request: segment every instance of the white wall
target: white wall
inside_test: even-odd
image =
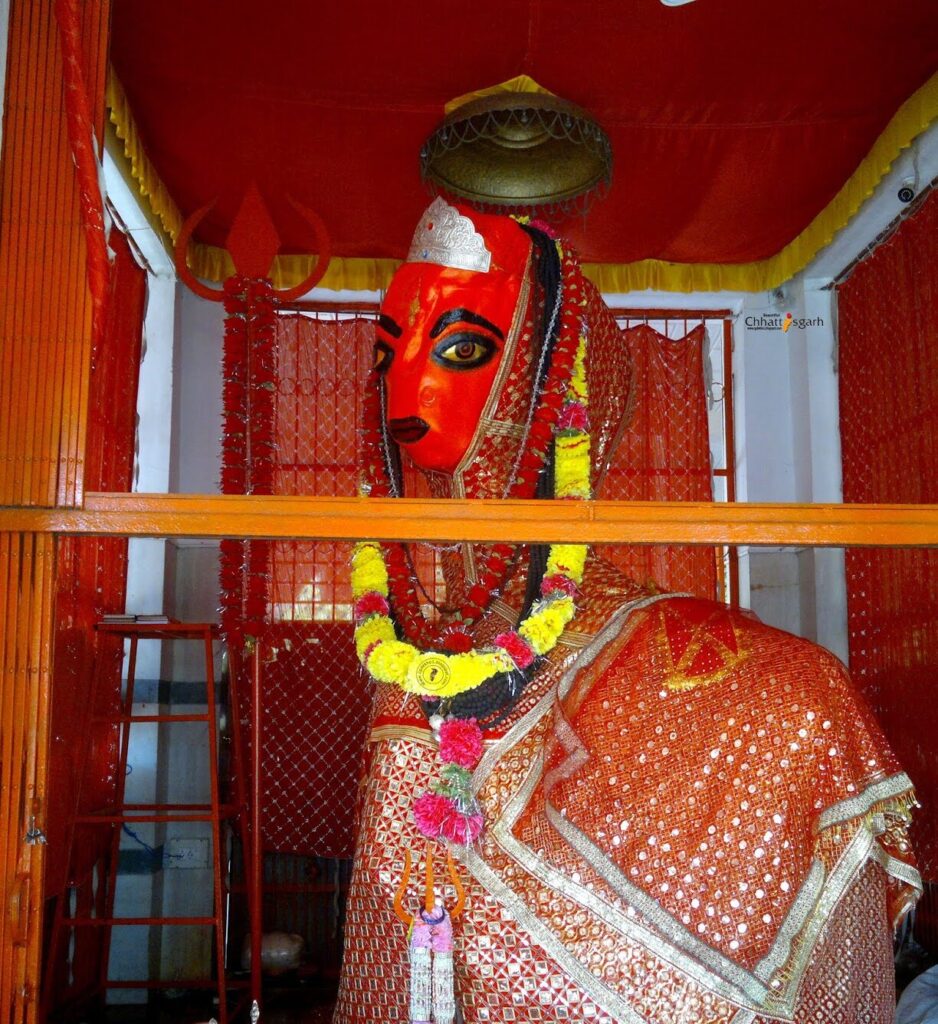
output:
[[[830,290],[799,277],[777,293],[748,294],[736,323],[734,360],[738,398],[738,490],[740,499],[752,502],[841,502],[835,323]],[[842,658],[846,658],[846,605],[842,551],[763,547],[746,549],[740,553],[748,569],[751,608],[766,622],[823,644]],[[780,325],[788,311],[793,314],[793,326],[784,332]],[[811,325],[799,326],[799,320],[811,321]]]
[[[224,311],[222,305],[202,299],[180,285],[176,327],[176,389],[174,397],[171,491],[183,493],[218,493],[220,478],[220,441],[222,426],[222,380],[221,369]]]

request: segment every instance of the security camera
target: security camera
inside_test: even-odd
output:
[[[916,193],[915,186],[915,182],[914,178],[906,178],[901,182],[897,193],[897,197],[900,202],[904,204],[910,203],[914,198]]]

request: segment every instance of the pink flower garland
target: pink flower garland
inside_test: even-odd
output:
[[[462,845],[473,843],[483,831],[484,820],[471,787],[471,772],[478,764],[483,751],[483,735],[475,719],[447,719],[439,727],[440,759],[444,765],[441,781],[430,791],[425,792],[415,800],[413,807],[414,820],[420,833],[428,838],[443,839]]]
[[[524,670],[532,664],[535,658],[534,652],[527,642],[517,632],[506,632],[497,635],[494,639],[494,645],[505,650],[519,670]]]
[[[482,734],[475,719],[449,719],[442,724],[439,731],[440,743],[439,757],[445,763],[456,764],[467,770],[473,770],[481,758],[483,747]]]

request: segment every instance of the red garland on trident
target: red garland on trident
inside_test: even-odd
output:
[[[249,185],[227,237],[227,247],[236,271],[226,279],[221,290],[210,288],[196,279],[185,262],[188,245],[194,230],[213,207],[214,201],[195,212],[186,220],[175,244],[175,261],[179,277],[197,296],[223,304],[226,311],[223,351],[223,416],[221,490],[223,494],[273,494],[274,477],[274,432],[275,398],[278,384],[275,340],[277,304],[293,301],[311,289],[323,276],[330,262],[331,246],[324,224],[317,214],[291,199],[293,207],[314,230],[318,258],[312,272],[294,288],[275,291],[268,275],[281,242],[256,185]],[[266,619],[270,576],[270,542],[226,539],[221,542],[220,590],[222,627],[230,649],[242,650],[245,643],[258,636]]]

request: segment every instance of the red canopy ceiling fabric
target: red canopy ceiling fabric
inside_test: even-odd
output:
[[[567,229],[586,261],[620,264],[647,258],[687,263],[734,263],[764,259],[781,250],[831,200],[904,100],[938,70],[938,5],[931,0],[892,4],[849,0],[754,3],[750,0],[702,0],[672,9],[655,0],[593,0],[587,5],[558,0],[480,0],[468,6],[404,0],[384,5],[352,0],[339,4],[226,2],[194,4],[183,0],[126,0],[115,7],[111,55],[152,160],[184,216],[216,196],[219,201],[199,232],[199,240],[221,246],[246,185],[255,180],[269,203],[288,252],[310,252],[313,239],[286,199],[289,194],[322,214],[339,256],[402,258],[427,196],[417,168],[420,145],[441,120],[445,101],[525,72],[541,85],[590,110],[609,132],[615,155],[614,183],[609,196]]]

